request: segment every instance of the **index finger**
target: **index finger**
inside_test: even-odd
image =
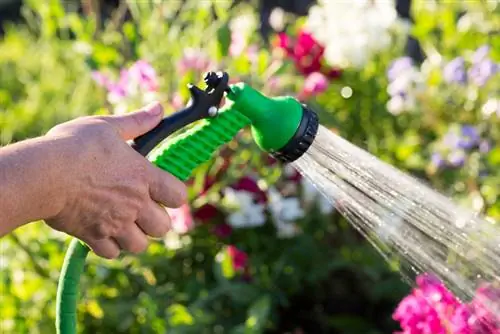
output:
[[[171,174],[162,170],[154,165],[150,165],[151,172],[150,191],[150,195],[153,200],[169,208],[177,208],[185,204],[187,197],[187,188],[185,184],[177,178]]]

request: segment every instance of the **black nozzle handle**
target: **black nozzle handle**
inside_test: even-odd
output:
[[[185,108],[165,118],[153,129],[147,133],[136,138],[132,142],[130,146],[142,155],[146,156],[160,143],[175,132],[201,119],[216,116],[221,102],[225,92],[228,90],[229,78],[227,73],[219,72],[210,72],[204,77],[207,84],[206,90],[203,90],[194,85],[190,84],[188,86],[191,96],[189,103]]]

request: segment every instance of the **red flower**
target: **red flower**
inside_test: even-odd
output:
[[[287,56],[293,59],[297,69],[301,74],[306,75],[316,72],[320,72],[331,79],[335,79],[341,76],[342,71],[323,66],[323,57],[325,49],[320,43],[316,41],[312,35],[302,30],[300,30],[297,37],[293,42],[289,36],[284,33],[278,34],[276,46],[285,51]]]
[[[211,220],[215,218],[220,212],[218,208],[210,204],[205,204],[195,211],[193,215],[195,219],[196,219],[202,222],[206,222]]]
[[[236,182],[236,183],[231,186],[232,189],[242,191],[246,191],[254,194],[255,197],[258,203],[263,203],[267,202],[267,193],[260,189],[256,181],[253,179],[249,177],[243,177]]]
[[[278,164],[278,160],[272,156],[267,154],[265,163],[267,166],[275,166],[273,165]]]
[[[238,249],[235,246],[231,245],[232,246],[228,246],[227,250],[229,255],[230,256],[233,263],[233,267],[238,271],[244,271],[247,266],[248,262],[248,256],[245,252]]]
[[[229,225],[225,223],[223,223],[215,226],[213,232],[217,237],[222,238],[226,238],[230,236],[232,232],[232,227]]]
[[[292,182],[297,183],[298,183],[302,180],[302,176],[298,171],[294,169],[289,175],[287,175],[286,179]]]

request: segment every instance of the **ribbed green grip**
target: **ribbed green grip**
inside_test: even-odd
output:
[[[234,137],[241,129],[250,124],[250,120],[245,116],[234,109],[221,109],[220,113],[217,117],[210,119],[205,119],[195,126],[184,133],[170,140],[151,153],[149,158],[152,163],[175,176],[181,180],[185,181],[189,178],[195,168],[207,161],[211,159],[214,152],[223,145],[231,141]]]
[[[77,239],[73,239],[70,244],[67,251],[62,268],[58,285],[56,305],[56,329],[58,334],[63,334],[76,333],[76,325],[77,317],[76,315],[78,302],[79,284],[80,277],[83,272],[87,255],[90,250],[87,246]]]

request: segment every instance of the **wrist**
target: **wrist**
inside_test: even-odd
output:
[[[1,199],[1,207],[6,209],[7,214],[6,223],[13,229],[33,221],[48,219],[58,214],[64,205],[65,199],[65,192],[63,168],[69,168],[67,164],[69,160],[65,149],[67,140],[60,138],[44,136],[13,144],[0,150],[0,182],[5,190]]]

